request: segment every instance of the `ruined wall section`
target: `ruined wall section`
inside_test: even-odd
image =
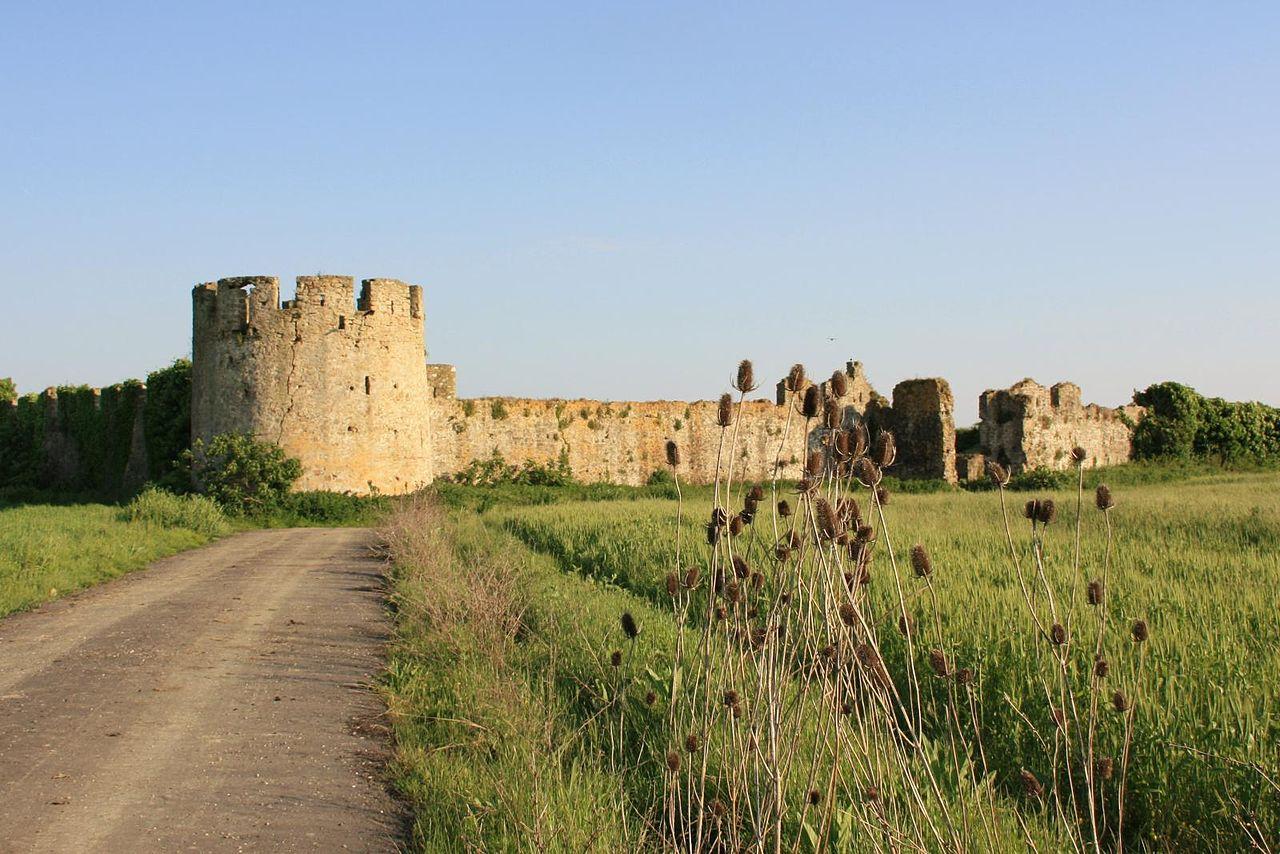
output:
[[[1041,467],[1060,470],[1072,468],[1071,450],[1078,445],[1087,452],[1086,466],[1093,467],[1125,463],[1131,458],[1132,424],[1142,417],[1143,408],[1136,406],[1113,408],[1082,404],[1080,387],[1065,381],[1047,388],[1030,379],[1025,379],[1006,390],[987,390],[979,398],[979,436],[983,456],[1019,471]]]
[[[942,479],[953,483],[957,480],[955,427],[954,422],[954,397],[946,380],[937,378],[907,380],[899,383],[894,387],[889,420],[896,439],[898,454],[896,463],[890,470],[895,476]]]
[[[392,279],[364,279],[358,299],[351,276],[299,276],[295,298],[282,304],[276,277],[236,277],[197,286],[193,292],[192,437],[206,441],[223,432],[246,432],[280,445],[303,462],[304,472],[296,488],[404,494],[432,481],[431,392],[425,369],[424,320],[421,288]]]
[[[586,482],[612,482],[636,485],[645,483],[655,470],[666,469],[665,446],[668,439],[676,440],[681,450],[680,477],[688,482],[709,483],[714,479],[721,432],[716,423],[717,403],[712,401],[603,402],[599,401],[481,398],[465,400],[437,399],[435,408],[436,474],[441,477],[459,471],[473,461],[491,458],[496,451],[507,463],[554,463],[566,458],[576,479]],[[762,482],[771,479],[781,446],[781,478],[799,477],[806,447],[802,419],[789,408],[766,401],[748,401],[738,408],[738,446],[733,461],[735,479]],[[727,472],[730,457],[727,449],[721,462]]]

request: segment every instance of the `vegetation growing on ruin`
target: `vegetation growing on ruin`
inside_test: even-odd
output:
[[[0,404],[16,401],[18,396],[16,386],[12,378],[0,377]]]
[[[290,457],[277,444],[260,441],[247,434],[229,433],[215,436],[207,445],[198,439],[187,457],[202,490],[228,513],[236,516],[268,513],[283,505],[293,485],[302,474],[302,465],[298,459]]]
[[[177,359],[170,366],[149,373],[146,380],[147,394],[144,418],[146,434],[150,480],[173,487],[181,488],[187,485],[182,479],[179,462],[184,452],[191,448],[191,362],[187,359]]]

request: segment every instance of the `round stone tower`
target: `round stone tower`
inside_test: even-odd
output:
[[[431,482],[430,390],[425,364],[422,288],[391,279],[364,279],[358,301],[351,276],[297,277],[296,298],[281,304],[277,277],[237,277],[199,285],[193,290],[192,436],[206,441],[223,432],[245,432],[276,443],[303,462],[304,472],[296,488],[356,492],[406,493]]]

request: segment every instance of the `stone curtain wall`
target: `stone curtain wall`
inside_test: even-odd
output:
[[[1047,388],[1030,379],[1025,379],[1006,390],[989,390],[981,394],[979,434],[982,451],[985,457],[1011,467],[1016,471],[1041,467],[1062,470],[1073,466],[1069,453],[1077,444],[1086,450],[1088,467],[1126,463],[1131,457],[1132,424],[1143,416],[1143,407],[1129,406],[1114,409],[1081,403],[1081,389],[1073,383],[1063,382]]]
[[[286,452],[301,459],[305,470],[296,488],[335,491],[405,493],[432,482],[431,391],[424,368],[422,289],[391,279],[365,279],[357,301],[350,276],[298,277],[296,299],[280,304],[278,279],[271,277],[240,277],[197,286],[193,292],[192,438],[206,441],[223,432],[248,432],[281,445]]]
[[[708,483],[714,478],[721,431],[716,422],[717,404],[713,401],[606,402],[583,400],[481,398],[468,400],[438,399],[434,427],[436,475],[443,476],[459,471],[473,461],[491,458],[496,451],[507,463],[553,463],[566,458],[575,478],[585,482],[612,482],[635,485],[644,484],[655,471],[666,468],[665,445],[668,438],[677,441],[683,459],[678,474],[687,482]],[[805,454],[803,419],[789,408],[766,401],[746,401],[737,411],[739,437],[733,461],[735,480],[766,482],[772,477],[775,462],[782,447],[780,477],[799,478]],[[722,466],[730,465],[727,440]]]
[[[889,471],[896,476],[940,479],[952,482],[957,481],[954,399],[947,380],[932,378],[907,380],[894,387],[889,419],[898,445],[898,461]]]
[[[83,386],[54,388],[13,401],[0,402],[0,486],[21,487],[86,492],[115,498],[133,493],[149,478],[149,463],[145,429],[146,388],[136,380],[102,389]]]

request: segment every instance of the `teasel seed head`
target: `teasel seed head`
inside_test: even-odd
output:
[[[814,507],[819,529],[823,537],[829,540],[834,539],[841,533],[841,529],[837,513],[828,501],[824,498],[817,498]]]
[[[841,430],[836,433],[834,437],[834,452],[838,461],[845,462],[851,460],[853,456],[852,449],[853,444],[850,435],[848,431]]]
[[[798,363],[792,366],[788,374],[786,381],[786,389],[795,394],[805,388],[806,376],[805,368],[802,364]]]
[[[721,507],[714,507],[711,516],[711,523],[718,527],[722,527],[727,523],[728,519],[727,511]]]
[[[1133,705],[1128,697],[1121,691],[1117,690],[1112,697],[1112,703],[1115,710],[1121,713],[1127,712]]]
[[[1040,513],[1040,501],[1037,499],[1029,499],[1024,506],[1024,517],[1033,522],[1033,524],[1039,519]]]
[[[1094,668],[1094,674],[1099,678],[1106,678],[1109,673],[1109,662],[1100,655],[1095,657]]]
[[[778,515],[783,518],[791,517],[792,511],[789,502],[784,499],[778,502],[777,507]]]
[[[717,423],[721,428],[726,428],[733,423],[734,411],[733,402],[730,394],[724,393],[720,398],[717,411]]]
[[[732,560],[733,569],[737,578],[744,579],[750,575],[750,570],[749,566],[743,558],[735,555]]]
[[[656,704],[657,696],[654,691],[649,691],[645,693],[644,702],[647,707],[652,707]]]
[[[832,375],[829,386],[834,396],[838,398],[844,398],[848,392],[848,376],[844,371],[836,370]]]
[[[628,639],[633,640],[639,635],[640,630],[633,615],[629,612],[623,612],[620,618],[621,628]]]
[[[1051,716],[1058,729],[1064,733],[1068,732],[1068,719],[1063,709],[1055,707],[1051,708]]]
[[[877,786],[873,785],[868,785],[862,794],[865,800],[872,803],[877,803],[880,799],[880,792]]]
[[[896,445],[895,438],[892,432],[887,430],[882,430],[877,433],[872,455],[875,462],[882,468],[887,468],[893,465],[896,458]]]
[[[858,620],[857,610],[851,603],[842,603],[838,609],[839,616],[841,620],[846,626],[851,628],[856,627]]]
[[[677,593],[679,589],[679,578],[675,572],[669,572],[666,576],[665,582],[668,595],[674,597]]]
[[[1025,793],[1032,798],[1038,799],[1044,795],[1044,787],[1039,781],[1033,773],[1026,769],[1022,769],[1019,776]]]
[[[732,707],[738,705],[739,701],[739,696],[736,690],[731,689],[724,692],[723,699],[723,704],[727,707]]]
[[[709,803],[709,810],[715,818],[720,819],[726,815],[727,809],[723,801],[718,798],[713,798]]]
[[[749,393],[753,391],[757,388],[754,381],[754,369],[751,360],[744,359],[739,363],[734,388],[743,393]]]
[[[786,543],[779,541],[775,546],[775,550],[774,552],[776,560],[784,562],[789,559],[791,552],[790,548]]]
[[[859,422],[853,428],[851,433],[852,445],[851,450],[852,454],[855,458],[865,455],[870,445],[869,430],[863,422]]]
[[[861,510],[856,500],[852,498],[841,498],[837,505],[837,511],[843,525],[848,528],[857,528],[861,522]]]
[[[868,457],[859,457],[853,463],[852,471],[855,478],[865,487],[873,487],[879,485],[882,475],[878,467]]]
[[[1009,484],[1011,476],[1007,468],[995,461],[989,461],[985,464],[988,476],[995,485],[999,488],[1003,488]]]
[[[820,804],[822,800],[822,795],[818,790],[815,789],[808,791],[807,798],[809,805],[816,806]]]
[[[915,618],[909,613],[903,613],[899,615],[898,624],[898,630],[904,637],[913,634],[915,630]]]
[[[932,574],[933,570],[931,560],[925,548],[922,544],[917,544],[912,547],[910,555],[911,563],[913,569],[917,577],[921,578],[925,578]]]
[[[741,587],[736,581],[732,581],[725,585],[724,596],[732,603],[736,604],[741,601]]]
[[[623,657],[621,651],[615,650],[610,654],[610,665],[615,668],[617,668],[621,665]]]
[[[680,770],[681,762],[681,757],[676,751],[672,750],[667,752],[666,759],[666,766],[669,772],[676,773]]]
[[[746,525],[741,514],[737,514],[730,520],[729,527],[729,532],[732,536],[736,537],[742,534],[745,529]]]
[[[800,548],[802,544],[802,538],[800,532],[793,530],[788,534],[790,547],[794,550]]]
[[[691,566],[685,572],[683,580],[683,586],[687,589],[693,589],[698,587],[700,572],[697,566]]]
[[[1038,519],[1042,525],[1047,526],[1056,520],[1058,511],[1055,502],[1051,499],[1043,499],[1039,502]]]
[[[883,507],[889,505],[891,494],[884,486],[878,486],[875,491],[878,504]]]
[[[1078,464],[1082,464],[1087,458],[1087,452],[1082,446],[1075,446],[1071,452],[1071,459]]]
[[[846,717],[852,714],[853,710],[852,704],[848,701],[843,701],[840,705],[839,710],[841,715]]]
[[[821,412],[822,404],[820,387],[814,385],[810,385],[805,390],[802,403],[801,412],[804,418],[811,419],[817,417]]]
[[[857,540],[864,544],[869,544],[874,542],[876,538],[876,533],[874,528],[870,525],[864,524],[857,529]]]
[[[945,678],[949,673],[948,663],[944,652],[940,649],[932,649],[929,653],[929,663],[936,676],[940,678]]]
[[[809,454],[806,461],[806,474],[813,479],[821,476],[825,467],[825,462],[823,453],[819,451],[814,451]]]
[[[718,621],[724,621],[727,617],[727,609],[722,605],[718,605],[715,609],[714,613]]]
[[[1099,484],[1095,491],[1095,503],[1098,509],[1102,511],[1106,511],[1111,509],[1116,505],[1110,489],[1104,484]]]
[[[1090,606],[1098,606],[1102,604],[1104,598],[1102,581],[1096,579],[1089,582],[1087,589],[1087,601]]]
[[[681,462],[681,456],[678,444],[673,440],[666,441],[666,456],[667,462],[670,467],[675,468],[679,466]]]
[[[706,533],[708,545],[713,547],[717,545],[719,541],[721,528],[713,523],[708,523],[706,527]]]
[[[764,499],[764,491],[761,485],[755,483],[749,491],[746,499],[758,503]]]
[[[826,427],[830,430],[835,431],[839,430],[843,423],[844,417],[844,407],[838,404],[835,399],[829,398],[825,401],[824,414],[824,422]]]
[[[1112,779],[1114,772],[1114,760],[1109,756],[1101,756],[1096,761],[1096,767],[1097,775],[1104,780],[1108,780]]]
[[[1050,633],[1050,639],[1055,646],[1064,646],[1067,642],[1068,636],[1067,631],[1063,625],[1059,623],[1055,623],[1051,626]]]
[[[964,686],[970,685],[973,681],[974,673],[972,669],[967,667],[965,668],[960,668],[956,673],[956,680],[959,685]]]
[[[1132,637],[1135,643],[1142,643],[1148,640],[1149,636],[1149,630],[1148,625],[1145,620],[1139,619],[1133,623],[1131,631]]]
[[[699,750],[701,745],[700,740],[697,734],[691,733],[686,736],[684,745],[687,752],[691,753],[695,753]]]

